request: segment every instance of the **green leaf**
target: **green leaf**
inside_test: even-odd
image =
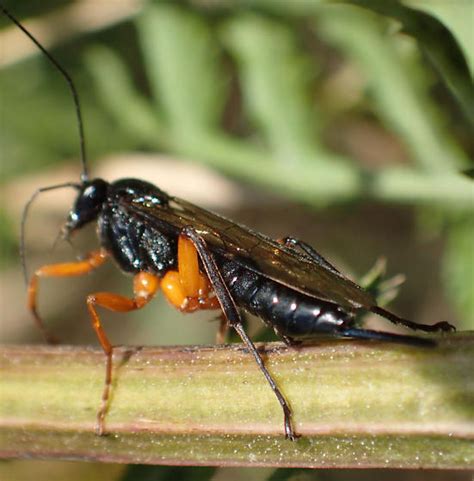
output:
[[[39,58],[0,71],[0,105],[1,109],[0,150],[2,159],[1,178],[2,182],[17,175],[40,168],[46,165],[53,165],[60,162],[65,155],[78,155],[79,147],[73,104],[65,82],[59,77],[52,66],[43,64],[43,59]]]
[[[104,47],[97,46],[89,49],[85,57],[86,66],[93,77],[95,88],[104,106],[122,130],[122,134],[133,138],[136,144],[143,142],[157,148],[166,144],[168,136],[167,130],[158,114],[151,106],[149,101],[137,92],[126,66],[122,60],[111,50]]]
[[[405,276],[401,274],[398,274],[389,278],[386,277],[386,258],[379,258],[374,265],[359,281],[359,285],[374,296],[377,301],[377,304],[382,307],[387,305],[398,296],[400,286],[405,282]]]
[[[219,112],[225,96],[224,65],[217,54],[211,29],[206,21],[179,7],[164,5],[147,8],[138,24],[139,31],[155,97],[162,108],[159,113],[137,92],[123,63],[104,50],[92,51],[88,59],[102,99],[125,137],[135,137],[141,147],[165,149],[177,155],[192,158],[241,179],[277,190],[299,200],[318,205],[366,197],[390,202],[423,203],[473,208],[471,187],[456,174],[448,176],[444,171],[432,176],[408,168],[386,169],[363,176],[354,163],[322,147],[318,134],[319,109],[307,102],[312,72],[308,65],[307,55],[285,22],[254,14],[238,15],[231,21],[223,23],[222,37],[237,61],[237,71],[248,113],[259,120],[259,129],[253,137],[245,140],[228,134],[219,124]],[[417,111],[423,110],[424,104],[406,108],[389,99],[385,105],[385,97],[393,96],[391,89],[393,81],[377,88],[384,111],[390,119],[392,102],[396,111],[394,116],[402,132],[415,139],[421,162],[428,167],[439,162],[445,167],[449,159],[457,156],[451,152],[450,139],[431,130],[431,116],[424,112],[421,118],[413,120],[410,109]],[[397,74],[404,64],[388,62]],[[419,127],[420,132],[429,132],[427,143],[424,135],[411,133]],[[263,132],[266,142],[256,142],[255,138]],[[382,43],[380,34],[373,36],[374,44]],[[384,56],[384,50],[377,52],[378,58]],[[379,65],[382,76],[384,64]],[[252,45],[259,41],[257,49]]]
[[[245,5],[254,7],[258,6],[282,15],[307,16],[319,13],[321,8],[331,3],[348,3],[359,6],[396,20],[400,23],[402,32],[413,37],[451,92],[469,121],[474,126],[474,110],[472,76],[474,68],[474,55],[472,29],[472,23],[474,12],[474,8],[471,0],[446,1],[406,0],[402,1],[394,0],[340,0],[336,2],[328,0],[300,0],[291,2],[279,0],[246,0]],[[242,0],[234,3],[229,0],[227,4],[242,4]]]
[[[442,78],[456,99],[472,125],[474,125],[474,89],[472,83],[472,74],[474,66],[472,26],[474,11],[472,1],[454,1],[428,2],[419,0],[391,1],[381,2],[377,0],[348,0],[352,3],[368,8],[376,12],[398,20],[401,24],[403,32],[414,37],[418,42],[421,48]],[[407,4],[416,7],[411,9]]]
[[[446,291],[456,306],[461,317],[459,324],[463,329],[474,329],[474,221],[470,218],[459,222],[457,226],[452,226],[449,233],[448,241],[445,256],[443,262],[443,274]]]
[[[203,18],[182,8],[172,5],[150,5],[137,20],[137,26],[151,86],[156,103],[162,106],[168,123],[177,136],[190,134],[204,130],[213,130],[219,124],[225,98],[226,78],[218,61],[220,53],[210,28]]]
[[[411,15],[415,14],[415,20],[421,11],[427,13],[430,19],[433,23],[433,28],[415,30],[415,35],[420,38],[423,48],[434,51],[438,51],[445,57],[440,60],[450,71],[457,72],[468,80],[467,74],[474,74],[474,51],[472,47],[473,37],[473,26],[474,4],[468,0],[442,1],[404,0],[403,3],[415,9],[408,9]],[[435,22],[439,22],[440,26],[436,29]],[[419,27],[424,27],[422,22]],[[453,38],[449,38],[451,34]]]
[[[222,28],[223,38],[237,62],[239,70],[239,78],[243,92],[247,112],[253,117],[264,134],[271,150],[288,164],[294,167],[310,154],[314,155],[315,151],[322,150],[322,146],[318,144],[316,123],[317,114],[311,103],[309,92],[309,82],[313,75],[310,60],[297,45],[297,40],[293,31],[286,24],[258,15],[246,14],[237,16]]]
[[[442,114],[437,108],[427,93],[428,87],[426,78],[419,78],[422,70],[418,64],[422,60],[401,55],[394,37],[386,35],[378,17],[360,8],[340,5],[332,5],[321,9],[317,19],[317,30],[329,43],[337,46],[350,58],[354,60],[366,77],[367,83],[374,98],[374,106],[384,123],[399,135],[409,148],[415,161],[426,171],[435,171],[444,172],[468,164],[468,160],[446,130]]]

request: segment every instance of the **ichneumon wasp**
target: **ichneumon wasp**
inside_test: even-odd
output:
[[[169,195],[146,181],[128,178],[110,183],[100,178],[92,179],[88,176],[82,119],[77,91],[70,76],[56,60],[20,22],[0,4],[0,9],[31,39],[66,80],[72,93],[78,122],[82,164],[80,181],[45,187],[35,192],[25,207],[22,223],[21,252],[28,289],[28,305],[46,340],[52,339],[46,330],[36,308],[39,278],[79,276],[98,268],[108,259],[113,259],[121,270],[133,275],[133,297],[129,298],[109,292],[98,292],[88,295],[86,301],[93,327],[106,357],[106,374],[101,406],[97,415],[97,434],[105,434],[105,418],[111,388],[113,347],[101,324],[98,307],[117,312],[133,311],[147,305],[160,288],[172,305],[183,312],[202,310],[221,310],[225,322],[236,331],[254,358],[283,409],[285,436],[290,439],[297,438],[292,423],[290,406],[266,367],[261,356],[243,327],[240,309],[256,315],[269,325],[288,346],[295,346],[303,339],[325,334],[342,337],[384,341],[420,346],[434,346],[434,340],[361,328],[356,324],[355,315],[361,312],[372,312],[392,322],[414,330],[429,332],[454,330],[446,321],[431,325],[420,324],[400,317],[378,306],[373,296],[345,276],[309,245],[292,237],[277,241],[183,200]],[[64,240],[87,224],[96,222],[100,247],[83,260],[42,266],[28,279],[25,266],[25,223],[29,206],[41,192],[67,187],[77,190],[77,196],[62,231]]]

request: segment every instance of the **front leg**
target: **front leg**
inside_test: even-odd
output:
[[[252,341],[248,336],[243,327],[242,322],[237,306],[224,281],[215,260],[204,239],[192,226],[187,226],[182,230],[181,235],[192,242],[201,260],[209,280],[212,286],[225,316],[228,322],[236,331],[253,356],[279,402],[282,408],[284,416],[284,423],[285,437],[295,441],[297,437],[292,425],[292,412],[290,407],[277,385],[275,381],[265,366],[262,358]]]
[[[37,309],[37,300],[39,288],[39,279],[50,277],[62,277],[81,276],[87,274],[102,265],[107,260],[107,253],[103,250],[98,250],[90,253],[85,260],[63,263],[44,265],[36,270],[30,280],[28,286],[28,306],[38,327],[42,333],[45,340],[49,343],[57,343],[56,339],[48,332]]]

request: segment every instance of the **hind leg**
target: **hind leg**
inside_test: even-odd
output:
[[[260,370],[269,384],[281,407],[283,412],[285,437],[294,441],[298,436],[294,430],[292,420],[292,412],[290,406],[283,395],[277,384],[268,370],[259,352],[245,331],[240,314],[234,300],[227,287],[212,253],[207,247],[206,242],[192,226],[188,226],[182,230],[183,237],[186,237],[193,244],[195,249],[198,253],[210,282],[229,325],[234,328],[249,351],[253,356]]]
[[[396,325],[401,325],[410,329],[415,330],[420,330],[426,332],[452,332],[456,330],[454,326],[444,321],[436,323],[432,325],[423,324],[408,320],[400,317],[378,306],[373,306],[370,311],[383,317],[391,322]]]
[[[178,240],[178,271],[168,271],[163,278],[161,283],[161,287],[165,296],[172,305],[183,312],[189,313],[199,310],[205,310],[220,309],[219,303],[213,292],[209,282],[206,276],[200,272],[197,252],[191,241],[181,235]]]

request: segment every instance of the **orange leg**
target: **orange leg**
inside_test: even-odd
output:
[[[163,278],[161,283],[161,287],[165,296],[172,305],[183,312],[187,313],[205,309],[220,309],[220,305],[216,297],[212,295],[212,291],[209,283],[207,277],[200,272],[199,268],[198,255],[193,243],[184,236],[180,236],[178,242],[178,271],[168,271]]]
[[[80,276],[88,273],[102,265],[105,261],[107,257],[107,253],[103,250],[91,252],[85,260],[73,262],[48,265],[43,266],[35,271],[29,283],[28,290],[28,306],[47,343],[53,343],[57,342],[54,337],[49,334],[37,310],[37,301],[39,286],[39,278],[48,277],[59,277]]]
[[[107,410],[112,378],[112,359],[113,347],[108,339],[102,326],[96,308],[98,306],[117,312],[126,312],[136,310],[145,306],[154,296],[159,288],[160,282],[156,276],[145,272],[141,272],[134,276],[133,288],[134,294],[133,298],[128,298],[117,294],[105,292],[100,292],[92,294],[87,297],[87,305],[91,318],[93,327],[95,331],[106,356],[106,369],[104,390],[103,390],[101,406],[97,414],[97,425],[96,430],[98,435],[102,435],[105,431],[104,422]]]

